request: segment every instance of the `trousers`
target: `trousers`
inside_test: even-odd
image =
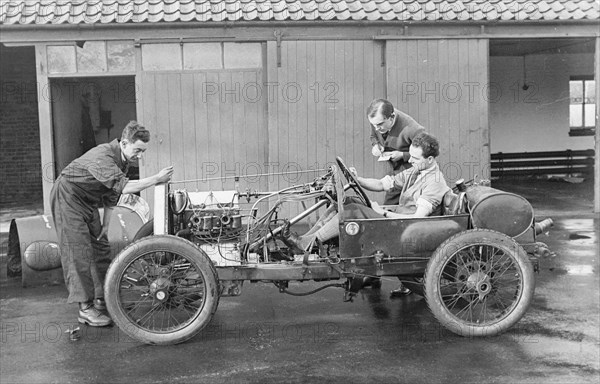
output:
[[[63,179],[59,177],[52,188],[51,195],[51,205],[52,215],[58,239],[64,278],[68,293],[68,303],[88,302],[96,298],[104,297],[103,290],[104,277],[110,263],[110,246],[106,235],[98,239],[102,230],[100,216],[97,208],[87,205],[71,193],[69,183]]]

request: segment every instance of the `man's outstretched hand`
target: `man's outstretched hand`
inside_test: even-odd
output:
[[[173,166],[168,166],[157,173],[157,183],[163,183],[168,182],[171,178],[173,174],[174,171]]]
[[[389,155],[391,161],[398,161],[403,158],[403,152],[399,151],[388,151],[390,152],[385,152],[384,155]]]

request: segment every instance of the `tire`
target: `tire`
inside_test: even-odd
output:
[[[492,336],[502,333],[518,322],[529,308],[535,289],[535,280],[533,268],[524,249],[511,238],[501,233],[483,229],[463,231],[448,239],[437,248],[429,262],[425,274],[425,297],[432,313],[440,323],[454,333],[467,337],[480,336]]]
[[[153,228],[154,226],[154,219],[150,219],[149,221],[143,224],[135,235],[133,240],[134,242],[142,238],[150,236],[154,234]]]
[[[167,235],[146,237],[129,245],[113,260],[107,273],[104,287],[107,309],[115,323],[129,336],[146,344],[164,345],[181,343],[195,336],[209,323],[217,307],[219,299],[219,286],[217,272],[211,260],[203,251],[187,240]]]

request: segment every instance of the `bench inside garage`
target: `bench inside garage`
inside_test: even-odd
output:
[[[506,153],[500,152],[491,154],[491,178],[498,178],[519,177],[545,175],[561,175],[589,177],[593,177],[594,173],[594,158],[595,152],[592,148],[588,150],[573,150],[557,151],[535,152],[522,152]]]

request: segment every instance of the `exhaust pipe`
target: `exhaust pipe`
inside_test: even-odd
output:
[[[538,235],[542,233],[547,232],[549,228],[553,226],[553,219],[552,221],[551,217],[540,222],[535,223],[535,235]]]

